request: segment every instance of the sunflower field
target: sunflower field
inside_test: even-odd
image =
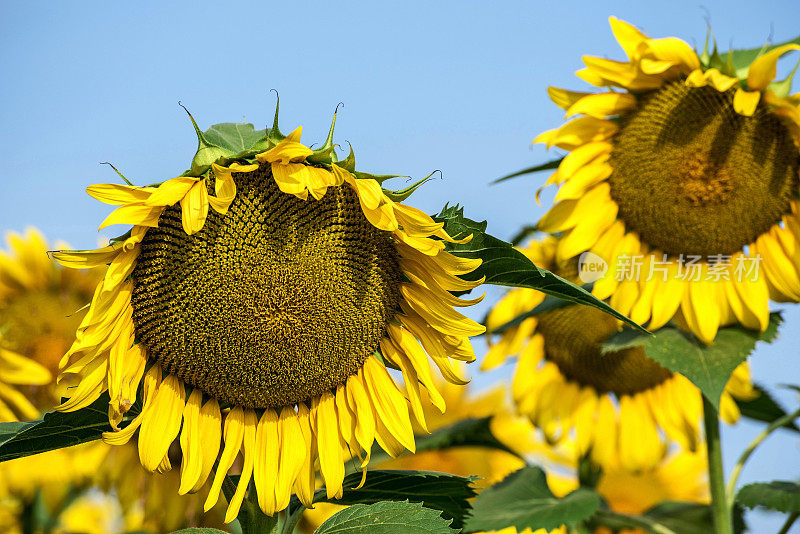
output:
[[[5,131],[0,138],[6,169],[0,252],[0,534],[579,534],[800,533],[800,245],[800,91],[793,79],[800,64],[800,5],[790,0],[756,6],[745,2],[553,5],[519,2],[220,4],[9,4],[1,24]]]

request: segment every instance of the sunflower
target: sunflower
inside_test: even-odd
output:
[[[63,269],[48,257],[48,243],[38,230],[31,228],[23,234],[9,232],[7,236],[7,249],[0,252],[0,333],[4,334],[0,346],[0,369],[4,364],[13,365],[7,352],[3,355],[2,350],[12,351],[34,362],[38,371],[25,370],[26,381],[21,392],[40,410],[50,409],[57,404],[60,398],[50,374],[57,374],[59,359],[69,347],[84,312],[80,309],[92,295],[94,287],[102,277],[101,269],[93,269],[85,272]],[[39,415],[37,410],[24,413],[25,419],[35,419]],[[0,400],[4,396],[0,385]],[[22,362],[17,357],[16,366]],[[4,379],[0,370],[0,382]],[[43,373],[42,368],[49,372]]]
[[[556,443],[566,438],[574,439],[579,456],[589,452],[593,460],[602,466],[619,465],[633,472],[655,466],[663,457],[671,441],[686,449],[695,450],[698,444],[699,426],[702,415],[702,399],[700,391],[685,377],[671,372],[646,356],[643,347],[637,346],[609,353],[601,353],[601,345],[619,330],[619,322],[595,308],[572,304],[545,311],[504,329],[497,340],[489,339],[490,347],[482,363],[482,369],[491,369],[503,363],[511,356],[518,356],[512,384],[512,395],[519,412],[528,416],[550,442]],[[491,332],[534,308],[544,300],[544,294],[531,289],[513,289],[489,312],[486,328]],[[522,250],[533,262],[565,277],[577,280],[575,259],[558,261],[559,239],[550,237],[540,241],[535,241]],[[745,362],[735,370],[722,396],[720,410],[723,419],[731,424],[739,419],[739,410],[733,398],[752,399],[757,395],[750,381],[748,368]]]
[[[116,431],[105,434],[107,443],[124,444],[137,432],[141,464],[149,471],[169,471],[169,445],[178,438],[182,453],[180,494],[199,489],[219,462],[205,508],[216,504],[225,475],[243,450],[242,475],[228,507],[226,523],[235,518],[253,478],[260,508],[270,516],[286,507],[293,490],[305,505],[312,506],[316,460],[330,498],[341,495],[345,461],[356,452],[366,467],[374,441],[393,456],[415,447],[411,417],[425,429],[420,384],[436,407],[444,412],[444,400],[434,385],[428,355],[450,383],[467,383],[453,370],[450,359],[475,360],[468,337],[482,333],[485,328],[453,310],[477,302],[458,299],[449,292],[471,290],[483,281],[466,282],[457,276],[473,271],[481,260],[462,259],[445,252],[445,242],[467,242],[472,236],[456,241],[425,213],[402,203],[398,196],[384,190],[376,177],[354,171],[352,157],[337,163],[330,143],[315,151],[300,143],[301,127],[284,137],[274,127],[261,149],[237,154],[219,149],[209,162],[202,144],[189,172],[152,187],[107,184],[88,187],[89,195],[117,207],[101,225],[132,224],[134,228],[108,246],[94,251],[58,251],[52,255],[65,266],[83,269],[109,264],[105,280],[99,284],[73,344],[62,360],[62,377],[80,375],[80,383],[58,410],[73,411],[87,406],[107,390],[110,397],[109,420]],[[143,381],[143,410],[125,428],[119,428],[124,413],[132,406]],[[395,383],[386,366],[397,368],[406,380],[403,392]]]
[[[777,59],[800,46],[792,43],[763,52],[742,74],[723,66],[719,55],[699,57],[687,43],[675,38],[651,39],[632,26],[612,17],[611,29],[629,59],[620,61],[584,56],[586,68],[576,73],[582,80],[609,90],[591,94],[550,87],[550,98],[571,117],[579,115],[559,128],[542,133],[533,141],[570,151],[546,184],[560,184],[554,205],[537,226],[547,233],[564,232],[556,253],[562,260],[591,250],[611,265],[607,275],[593,286],[593,293],[638,323],[657,329],[678,312],[697,337],[709,345],[726,318],[732,316],[748,328],[765,330],[769,316],[768,301],[800,301],[800,201],[798,197],[798,171],[800,167],[800,96],[787,96],[791,78],[775,83]]]

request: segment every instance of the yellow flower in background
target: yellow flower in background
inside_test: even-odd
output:
[[[560,184],[553,207],[540,221],[537,228],[548,233],[564,232],[556,253],[560,261],[591,250],[611,266],[605,277],[594,284],[593,294],[639,323],[656,330],[679,312],[692,332],[705,343],[712,343],[719,326],[733,318],[750,329],[765,330],[769,317],[768,300],[800,302],[800,204],[798,186],[800,127],[800,97],[787,95],[785,83],[773,83],[778,57],[800,47],[795,44],[777,47],[754,60],[741,80],[706,66],[688,44],[676,38],[651,39],[632,26],[612,17],[611,28],[628,58],[627,62],[584,56],[586,67],[576,75],[607,92],[585,93],[549,88],[550,98],[574,119],[534,140],[569,151],[547,184]],[[638,261],[637,274],[630,271]]]
[[[482,369],[492,369],[515,355],[517,359],[511,390],[518,412],[528,416],[552,444],[573,438],[578,456],[589,452],[593,460],[602,466],[619,466],[632,471],[650,468],[660,463],[672,440],[685,449],[695,450],[698,444],[702,405],[701,393],[687,378],[673,373],[647,357],[642,346],[638,346],[602,354],[601,345],[620,330],[618,321],[594,308],[577,305],[566,305],[526,318],[518,324],[504,330],[490,347],[482,363]],[[544,294],[531,289],[513,289],[489,312],[486,325],[490,332],[534,308],[544,300]],[[719,412],[729,424],[738,420],[739,410],[733,398],[750,399],[756,395],[751,384],[747,364],[741,364],[731,377],[722,396]],[[522,250],[534,263],[569,278],[575,278],[575,260],[558,261],[559,240],[552,237],[533,243]]]
[[[20,389],[39,410],[26,410],[23,419],[36,419],[39,411],[52,408],[59,400],[52,377],[58,370],[58,361],[69,347],[77,327],[85,311],[81,310],[92,294],[95,286],[102,278],[102,269],[94,269],[82,272],[62,268],[49,258],[47,242],[37,229],[29,229],[23,234],[8,232],[6,251],[0,251],[0,359],[0,420],[6,417],[3,413],[3,368],[24,365],[21,360],[10,355],[9,350],[37,363],[34,368],[26,369],[18,368],[17,379],[28,380],[17,384],[31,386]]]
[[[390,199],[374,178],[358,178],[339,165],[314,163],[311,150],[299,142],[301,128],[258,156],[253,164],[212,165],[208,174],[198,178],[182,176],[152,188],[102,184],[87,189],[92,196],[119,207],[101,224],[133,224],[133,230],[107,247],[92,251],[59,251],[52,255],[65,266],[79,268],[110,265],[104,281],[99,284],[73,344],[64,357],[61,377],[80,376],[80,382],[59,410],[72,411],[87,406],[107,390],[110,396],[109,419],[116,429],[143,381],[143,410],[128,426],[105,435],[107,443],[124,444],[138,431],[139,457],[146,470],[164,472],[172,468],[167,450],[177,438],[182,452],[180,494],[199,490],[208,478],[215,462],[219,463],[205,507],[216,504],[224,477],[241,450],[244,458],[239,485],[229,505],[226,521],[234,520],[253,478],[261,510],[270,515],[285,508],[293,491],[306,504],[311,505],[317,461],[330,498],[341,494],[345,460],[361,452],[366,467],[374,441],[393,456],[415,448],[412,419],[426,429],[420,386],[441,412],[446,403],[434,384],[428,356],[450,383],[465,384],[449,360],[475,360],[468,337],[482,333],[485,328],[453,310],[477,302],[457,299],[449,291],[473,289],[483,281],[465,282],[457,276],[473,271],[481,261],[461,259],[444,252],[445,241],[456,241],[424,212]],[[402,392],[388,373],[384,361],[401,370],[407,387]]]
[[[36,387],[46,385],[52,382],[53,377],[49,371],[39,364],[15,352],[4,348],[4,337],[0,334],[0,422],[5,422],[34,419],[39,416],[39,411],[19,389],[19,386],[31,386]]]
[[[57,395],[53,386],[53,379],[59,358],[69,346],[74,330],[79,323],[82,303],[92,292],[91,285],[96,284],[100,277],[95,270],[87,272],[75,272],[61,268],[47,256],[47,243],[37,230],[29,229],[24,236],[10,231],[7,235],[7,249],[0,252],[0,421],[30,420],[39,417],[40,411],[54,406],[57,402]]]
[[[611,511],[631,515],[641,515],[657,505],[665,502],[678,503],[709,504],[710,500],[705,448],[701,447],[696,451],[681,450],[671,454],[654,467],[634,473],[618,465],[604,468],[599,478],[596,490],[603,498]],[[579,487],[576,477],[552,476],[548,472],[548,483],[555,496],[562,497]],[[624,529],[620,531],[626,534],[646,534],[646,531],[639,529]],[[604,527],[600,527],[594,530],[594,534],[611,534],[611,530]]]

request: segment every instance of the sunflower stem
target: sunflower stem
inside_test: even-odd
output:
[[[800,409],[790,414],[785,415],[774,421],[755,438],[753,440],[743,452],[739,458],[732,471],[726,489],[727,501],[731,507],[734,503],[736,487],[738,479],[745,464],[758,446],[773,432],[800,417]]]
[[[720,435],[719,415],[717,410],[707,398],[703,395],[703,414],[709,471],[709,478],[712,502],[711,504],[716,534],[733,534],[731,506],[729,506],[726,494]]]
[[[787,520],[777,534],[787,534],[791,527],[800,516],[800,513],[794,512],[788,516]]]

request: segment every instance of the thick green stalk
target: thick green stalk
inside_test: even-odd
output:
[[[716,534],[733,534],[731,509],[726,496],[720,434],[719,415],[717,410],[703,395],[703,416],[709,468],[709,477],[712,500],[711,504]]]

